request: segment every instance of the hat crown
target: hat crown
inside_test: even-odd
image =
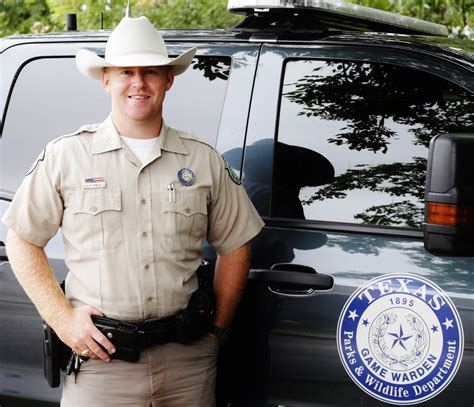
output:
[[[103,73],[103,69],[107,67],[133,67],[156,66],[169,66],[174,75],[180,75],[189,67],[196,52],[196,48],[192,48],[182,53],[177,58],[169,58],[165,43],[161,35],[155,28],[147,18],[142,16],[137,18],[124,17],[114,30],[110,35],[106,45],[105,58],[100,57],[96,53],[86,49],[80,49],[76,55],[76,64],[79,71],[86,76],[91,78],[101,80]]]
[[[105,56],[106,61],[113,63],[114,59],[125,55],[150,54],[159,54],[165,58],[169,57],[167,51],[163,38],[151,23],[147,17],[142,16],[136,18],[124,17],[110,35],[106,45]]]

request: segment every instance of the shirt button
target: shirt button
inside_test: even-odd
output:
[[[153,297],[148,297],[145,299],[149,302],[153,301]]]
[[[142,199],[141,202],[141,204],[144,204],[142,205],[146,204],[147,200],[146,202],[146,199]]]
[[[146,271],[147,269],[147,272],[150,268],[150,265],[148,264],[147,263],[144,267]]]
[[[90,208],[90,211],[94,213],[97,212],[97,207],[93,206]]]
[[[147,232],[143,232],[142,235],[142,237],[146,238],[148,235],[148,233]]]
[[[185,207],[185,212],[186,214],[190,214],[191,210],[188,206],[186,209]]]

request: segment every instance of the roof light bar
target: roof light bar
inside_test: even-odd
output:
[[[274,10],[292,10],[300,12],[305,10],[328,15],[341,21],[353,19],[362,20],[368,23],[375,23],[387,27],[388,32],[392,26],[392,30],[401,29],[418,34],[425,34],[448,37],[448,31],[446,26],[425,21],[418,19],[367,7],[353,4],[338,0],[228,0],[228,10],[232,12],[243,12],[247,13],[264,12],[270,12]]]

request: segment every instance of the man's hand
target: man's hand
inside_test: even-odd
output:
[[[55,277],[49,264],[43,248],[38,247],[18,236],[10,229],[7,240],[7,252],[13,271],[26,293],[35,305],[43,318],[53,329],[62,341],[80,355],[85,351],[91,351],[88,356],[106,361],[111,360],[106,351],[113,353],[115,349],[111,342],[94,326],[91,319],[92,315],[103,316],[99,311],[89,306],[74,308],[66,298]],[[99,345],[104,346],[103,350]]]
[[[102,313],[90,306],[80,306],[82,307],[73,308],[66,314],[64,320],[59,322],[52,327],[60,339],[74,351],[79,355],[84,355],[83,352],[88,350],[91,352],[86,356],[96,359],[98,358],[107,362],[111,360],[109,355],[115,353],[115,348],[111,342],[96,328],[91,319],[91,315],[103,316]]]

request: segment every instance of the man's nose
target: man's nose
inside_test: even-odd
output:
[[[144,87],[145,86],[145,82],[143,73],[139,71],[136,71],[133,76],[132,81],[132,85],[135,87],[139,89]]]

